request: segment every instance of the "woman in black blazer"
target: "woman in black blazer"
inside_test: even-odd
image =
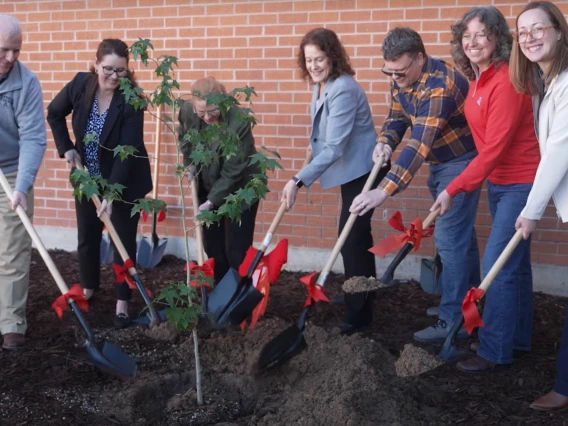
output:
[[[117,39],[105,39],[100,44],[96,53],[96,61],[90,72],[80,72],[59,93],[48,106],[47,120],[51,128],[59,155],[73,165],[77,158],[92,176],[101,176],[111,184],[120,184],[125,186],[122,196],[123,201],[110,203],[103,199],[101,209],[97,211],[92,200],[75,200],[78,231],[78,248],[80,281],[88,300],[100,286],[100,248],[103,224],[98,218],[104,210],[108,213],[131,259],[136,262],[136,238],[139,213],[131,217],[132,201],[145,196],[152,188],[150,166],[143,138],[144,110],[136,110],[127,102],[119,89],[119,78],[126,77],[136,84],[128,67],[129,52],[127,44]],[[130,325],[128,313],[128,301],[131,297],[131,290],[125,282],[114,286],[117,299],[115,328],[124,328]],[[129,145],[136,148],[136,157],[129,157],[123,161],[111,151],[119,145]],[[72,127],[76,142],[71,141],[65,118],[72,112]],[[115,263],[122,264],[120,256],[115,249]],[[84,143],[84,136],[89,136],[90,142]]]

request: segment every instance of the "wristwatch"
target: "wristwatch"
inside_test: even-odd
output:
[[[298,189],[304,186],[304,184],[298,177],[294,176],[291,179],[295,184]]]

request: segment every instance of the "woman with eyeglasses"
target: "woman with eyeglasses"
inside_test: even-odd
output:
[[[231,107],[223,116],[217,106],[207,102],[206,95],[227,94],[225,87],[213,77],[197,79],[192,85],[192,100],[184,102],[179,113],[178,143],[182,152],[184,165],[190,169],[190,173],[198,175],[198,198],[200,203],[199,210],[215,210],[225,203],[225,198],[245,186],[259,170],[256,165],[250,165],[250,156],[257,153],[250,123],[243,120],[239,107]],[[240,223],[224,217],[219,224],[203,228],[204,248],[209,258],[215,258],[215,281],[219,282],[231,267],[237,270],[244,259],[247,250],[252,245],[256,218],[259,203],[257,199],[250,205],[244,205]],[[219,156],[207,166],[199,166],[197,171],[190,156],[192,151],[191,143],[184,141],[184,137],[190,129],[200,131],[218,123],[226,123],[240,139],[240,154],[227,159]]]
[[[537,1],[527,4],[516,19],[516,40],[513,44],[510,65],[510,79],[518,92],[532,96],[534,109],[534,123],[540,147],[541,159],[532,188],[527,201],[516,222],[516,229],[522,229],[524,238],[528,239],[537,225],[552,197],[559,217],[563,222],[568,222],[568,26],[562,12],[553,3]],[[557,375],[552,391],[533,402],[530,407],[540,411],[556,411],[568,408],[568,307],[557,362]]]
[[[128,103],[119,88],[119,80],[126,77],[135,86],[137,85],[132,72],[128,69],[129,47],[120,39],[105,39],[98,46],[95,63],[89,72],[80,72],[57,94],[48,107],[47,120],[51,128],[59,155],[74,167],[77,162],[81,163],[92,177],[98,176],[106,179],[109,184],[119,184],[124,186],[121,201],[109,202],[103,199],[101,208],[97,211],[93,201],[84,197],[75,201],[78,235],[78,251],[80,283],[87,299],[91,300],[100,285],[100,249],[103,225],[99,218],[103,212],[108,213],[132,261],[136,262],[136,238],[139,214],[131,215],[132,202],[145,196],[152,188],[149,158],[143,141],[144,111],[135,109]],[[117,300],[114,324],[117,329],[128,327],[131,323],[128,313],[128,304],[132,291],[125,282],[114,286]],[[131,156],[124,160],[114,154],[113,149],[121,145],[127,145],[136,148],[136,157]],[[73,132],[76,138],[75,143],[71,140],[65,117],[72,113],[71,123]],[[114,249],[114,262],[120,265],[124,264],[118,251]]]
[[[540,157],[533,125],[533,114],[530,96],[517,93],[510,81],[508,64],[513,40],[505,18],[497,8],[489,6],[472,8],[452,28],[452,55],[455,63],[471,82],[464,109],[466,118],[472,132],[478,155],[439,195],[431,210],[441,207],[441,215],[451,209],[453,199],[458,193],[476,191],[487,179],[487,194],[492,225],[483,258],[483,271],[486,275],[515,233],[515,220],[524,206],[532,185]],[[532,287],[532,273],[530,261],[530,240],[520,243],[493,282],[486,295],[483,315],[484,327],[479,328],[479,343],[472,343],[471,350],[477,353],[474,357],[457,363],[457,368],[462,372],[476,374],[494,371],[509,366],[514,358],[529,351],[531,347],[533,308]]]
[[[313,154],[312,162],[296,174],[283,188],[282,200],[287,202],[288,209],[293,208],[298,190],[304,185],[310,187],[318,178],[322,189],[340,188],[341,196],[341,211],[338,223],[338,234],[342,231],[350,215],[349,208],[353,200],[362,190],[373,166],[372,155],[377,136],[369,104],[364,91],[354,78],[355,72],[351,66],[349,58],[336,33],[328,29],[316,28],[305,35],[299,47],[298,64],[303,80],[309,82],[312,87],[312,100],[310,108],[312,124],[310,143]],[[341,250],[346,278],[357,276],[375,277],[376,271],[374,255],[367,250],[373,246],[371,230],[371,220],[374,209],[358,217]],[[354,294],[345,294],[345,314],[340,325],[341,332],[349,334],[369,325],[372,319],[371,298],[364,293]],[[378,184],[390,168],[387,162],[372,187]]]

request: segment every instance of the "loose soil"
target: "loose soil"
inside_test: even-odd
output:
[[[348,293],[369,292],[377,290],[386,286],[374,277],[357,276],[348,279],[343,283],[342,288],[344,292]]]
[[[403,377],[414,376],[419,375],[438,367],[444,364],[444,361],[436,357],[435,354],[430,354],[426,349],[409,344],[406,343],[399,359],[395,363],[395,369],[398,376]]]
[[[447,363],[417,376],[398,377],[395,364],[415,331],[433,323],[425,314],[427,308],[438,303],[437,298],[423,293],[415,282],[376,290],[373,325],[363,333],[347,337],[336,333],[343,308],[330,304],[318,304],[312,311],[306,329],[307,349],[285,365],[255,380],[250,368],[264,344],[298,319],[306,298],[305,286],[298,279],[305,274],[284,272],[272,290],[267,312],[254,330],[217,332],[202,324],[199,329],[205,405],[196,407],[192,333],[174,333],[165,326],[153,331],[137,326],[122,330],[113,330],[114,299],[112,267],[103,267],[102,287],[85,317],[96,334],[115,343],[138,360],[138,375],[134,380],[122,381],[97,371],[86,362],[81,344],[84,334],[69,310],[60,321],[49,306],[57,296],[57,288],[38,254],[34,252],[28,306],[28,330],[26,351],[19,353],[0,351],[0,425],[163,425],[270,426],[401,425],[568,425],[566,414],[543,414],[528,409],[530,402],[551,388],[554,378],[556,353],[564,319],[565,299],[535,293],[535,314],[533,350],[507,370],[485,376],[470,376],[459,373],[453,363]],[[168,281],[177,281],[184,278],[183,261],[167,256],[157,268],[139,271],[142,282],[155,293]],[[76,254],[54,251],[52,255],[67,283],[72,284],[78,279]],[[326,282],[326,292],[330,298],[340,295],[345,280],[339,275],[331,275]],[[130,311],[133,316],[143,308],[141,297],[135,295]],[[419,345],[431,354],[440,349]],[[472,339],[461,343],[465,349]]]

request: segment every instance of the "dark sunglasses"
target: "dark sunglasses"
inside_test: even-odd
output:
[[[384,65],[383,66],[381,70],[384,74],[390,77],[393,77],[402,78],[406,77],[406,74],[412,65],[415,61],[417,57],[418,56],[415,56],[406,68],[402,71],[391,71],[385,70]]]

